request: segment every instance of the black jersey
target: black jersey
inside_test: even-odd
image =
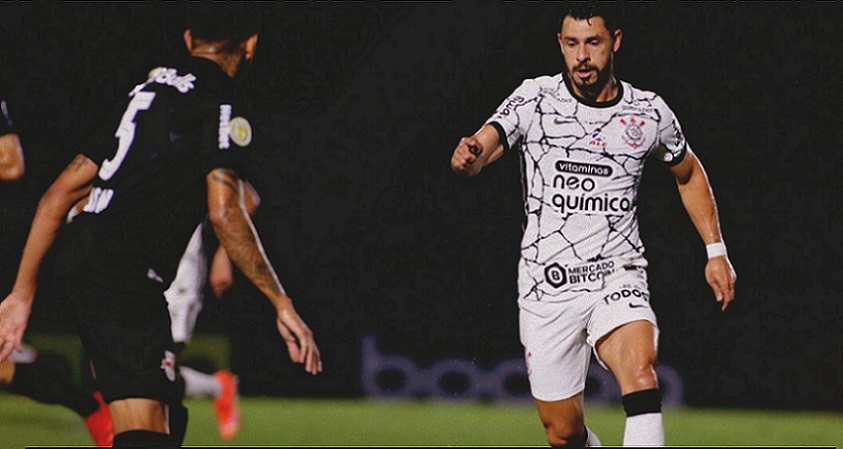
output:
[[[216,168],[232,168],[242,178],[246,178],[248,155],[252,147],[251,110],[244,94],[215,62],[203,58],[191,58],[176,67],[161,67],[151,71],[147,79],[132,90],[113,118],[81,152],[100,166],[84,211],[66,228],[63,267],[76,267],[78,275],[98,277],[104,282],[117,281],[114,277],[145,275],[162,279],[165,286],[173,279],[179,259],[193,231],[207,213],[206,175]]]

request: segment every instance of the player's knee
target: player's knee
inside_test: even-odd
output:
[[[631,348],[622,352],[619,357],[612,358],[610,367],[623,392],[628,392],[654,388],[657,388],[656,361],[656,356],[654,351],[641,350],[632,350]]]
[[[569,433],[564,436],[547,434],[547,439],[549,446],[555,448],[574,449],[584,448],[587,437],[583,431],[576,433]]]
[[[580,420],[548,420],[543,423],[545,428],[547,441],[551,447],[568,448],[576,448],[583,447],[585,441],[584,434],[585,424]]]
[[[636,391],[657,388],[658,384],[655,366],[655,357],[643,355],[631,360],[624,369],[625,373],[626,384],[623,389],[626,391]]]

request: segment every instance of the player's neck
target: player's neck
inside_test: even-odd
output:
[[[237,71],[240,59],[244,57],[242,54],[229,52],[230,51],[222,51],[210,46],[200,46],[195,48],[190,52],[192,56],[209,59],[219,65],[220,67],[228,76],[233,78]]]
[[[597,89],[582,89],[574,83],[571,84],[575,94],[593,103],[603,103],[612,101],[617,97],[619,90],[617,81],[613,74],[610,74],[608,81],[603,84],[603,86]]]

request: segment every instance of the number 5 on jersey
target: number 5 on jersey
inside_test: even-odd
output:
[[[118,149],[113,159],[108,159],[104,160],[99,171],[99,176],[102,180],[107,181],[114,175],[121,165],[127,155],[135,136],[136,126],[134,122],[136,114],[142,110],[148,110],[155,97],[155,93],[149,92],[137,92],[131,101],[122,117],[120,124],[115,134],[119,140]]]
[[[140,111],[149,109],[155,97],[155,93],[149,92],[137,92],[129,103],[115,134],[118,139],[118,150],[112,159],[105,159],[102,164],[98,173],[99,177],[105,181],[109,180],[118,170],[127,156],[136,132],[135,116]],[[95,187],[91,192],[89,199],[83,210],[86,212],[98,214],[107,208],[114,194],[114,190]]]

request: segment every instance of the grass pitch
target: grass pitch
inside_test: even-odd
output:
[[[242,429],[235,441],[225,443],[218,436],[212,404],[209,400],[193,400],[186,402],[191,412],[185,446],[273,446],[277,447],[398,446],[521,446],[546,447],[542,428],[533,404],[483,404],[463,402],[334,400],[320,400],[249,397],[241,399]],[[810,446],[843,447],[843,413],[712,409],[668,408],[664,414],[667,444],[671,446]],[[91,444],[81,418],[63,407],[41,404],[25,398],[0,392],[0,449],[17,449],[29,446],[85,446]],[[621,445],[624,415],[620,407],[586,406],[586,421],[606,445]]]

